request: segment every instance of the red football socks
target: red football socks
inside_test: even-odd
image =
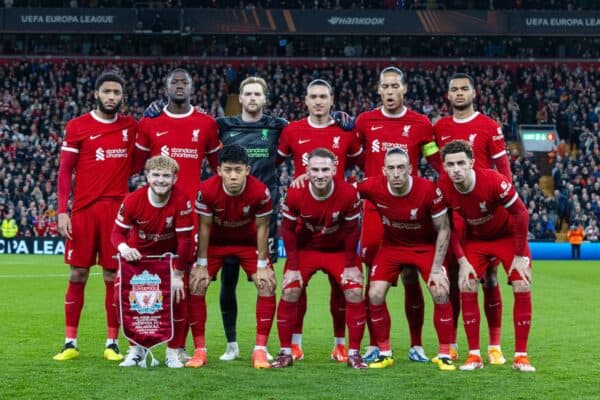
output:
[[[65,297],[65,325],[66,337],[71,338],[77,338],[78,328],[81,314],[84,304],[84,292],[86,284],[85,282],[73,282],[69,281]]]
[[[463,292],[461,295],[462,309],[464,325],[468,343],[469,350],[475,350],[480,349],[480,339],[479,335],[480,323],[480,312],[477,297],[477,293]]]
[[[257,346],[267,346],[268,339],[276,309],[276,300],[275,296],[257,296],[256,313],[257,330],[256,343]]]
[[[411,340],[411,346],[422,346],[422,330],[424,322],[424,300],[422,291],[418,280],[416,283],[404,284],[405,292],[405,312],[408,322]]]
[[[484,310],[487,320],[489,332],[489,345],[500,345],[501,337],[502,313],[502,300],[499,286],[498,285],[491,287],[483,287],[484,299]]]
[[[514,293],[514,298],[513,317],[515,333],[515,352],[526,353],[527,351],[528,338],[531,325],[532,313],[532,309],[531,292],[524,292],[522,293]]]

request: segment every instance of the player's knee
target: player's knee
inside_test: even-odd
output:
[[[521,280],[514,280],[516,281],[511,281],[511,285],[514,293],[523,293],[530,292],[530,287],[525,281]]]
[[[80,283],[86,283],[89,276],[89,269],[85,268],[81,268],[75,267],[72,266],[70,272],[70,280],[71,282]]]
[[[411,268],[404,268],[402,271],[401,276],[403,284],[408,285],[406,284],[410,285],[418,283],[418,279],[419,279],[418,273],[415,269]]]
[[[344,291],[345,300],[348,302],[353,303],[360,303],[362,300],[362,289],[360,288],[355,288],[351,289],[348,289]]]
[[[380,305],[384,303],[385,301],[385,291],[375,287],[371,287],[368,294],[370,304],[376,305]]]
[[[282,294],[281,298],[286,301],[289,302],[297,302],[299,299],[302,291],[301,288],[287,288],[282,290]]]
[[[443,288],[435,286],[431,286],[429,289],[432,296],[433,302],[436,304],[444,304],[448,303],[449,299],[449,294],[447,290]]]
[[[274,296],[275,294],[275,289],[270,287],[264,287],[262,288],[258,288],[258,295],[262,297],[267,297]]]
[[[103,272],[103,277],[104,281],[113,282],[115,279],[116,275],[116,271],[104,269]]]
[[[498,285],[497,273],[496,269],[491,268],[487,270],[485,279],[483,283],[483,287],[489,288],[494,287]]]
[[[472,279],[468,281],[470,286],[469,286],[465,283],[461,283],[459,286],[460,292],[469,293],[473,293],[477,292],[478,285],[478,281]]]

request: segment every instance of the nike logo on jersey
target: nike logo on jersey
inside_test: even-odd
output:
[[[443,136],[442,135],[441,140],[444,141],[451,138],[451,136]]]
[[[312,140],[310,139],[306,139],[304,140],[298,140],[298,144],[303,144],[308,142]]]
[[[385,208],[390,208],[387,206],[379,203],[375,204],[378,206],[376,207]]]
[[[371,126],[371,131],[375,131],[383,128],[383,126]]]
[[[168,133],[168,131],[162,131],[160,132],[156,132],[156,137],[159,137],[164,135]]]
[[[311,215],[304,215],[300,214],[300,217],[305,218],[309,218],[313,216]]]
[[[224,209],[220,209],[216,208],[215,209],[216,212],[220,212],[224,211]]]
[[[90,140],[94,140],[100,137],[102,135],[91,135],[90,138]]]
[[[143,221],[137,220],[136,219],[136,223],[142,225],[140,224],[145,224],[149,222],[150,220]]]
[[[229,136],[230,137],[234,137],[239,135],[240,134],[242,133],[240,132],[231,132]]]

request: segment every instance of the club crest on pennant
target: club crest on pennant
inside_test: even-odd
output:
[[[133,276],[130,281],[131,289],[129,299],[131,310],[137,311],[140,314],[153,314],[163,309],[163,295],[160,289],[161,278],[156,274],[151,274],[145,270],[141,274]]]

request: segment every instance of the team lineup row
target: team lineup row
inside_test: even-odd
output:
[[[393,365],[389,340],[389,315],[385,306],[385,294],[400,272],[406,289],[411,340],[411,360],[428,361],[420,344],[424,305],[416,271],[426,277],[435,299],[434,317],[441,347],[436,362],[441,369],[455,369],[457,318],[461,300],[470,353],[461,369],[469,370],[483,367],[479,346],[479,312],[475,277],[485,277],[486,314],[491,333],[487,356],[492,363],[505,363],[500,347],[501,301],[495,273],[499,259],[509,273],[515,293],[516,349],[514,367],[522,371],[534,371],[525,352],[531,317],[529,262],[526,237],[528,214],[512,188],[502,133],[495,122],[473,110],[474,84],[469,75],[459,74],[450,78],[448,96],[455,114],[438,122],[434,128],[425,117],[405,108],[403,101],[406,88],[402,72],[393,66],[382,70],[378,89],[383,106],[360,115],[355,122],[339,117],[339,127],[330,115],[333,99],[330,84],[318,79],[308,84],[305,101],[310,117],[292,123],[262,114],[267,86],[263,79],[251,76],[240,84],[241,116],[213,119],[190,106],[191,79],[185,70],[175,69],[166,79],[169,102],[159,115],[143,119],[138,125],[132,118],[116,114],[122,99],[123,82],[116,74],[103,74],[96,82],[97,109],[68,123],[66,130],[59,173],[59,229],[67,238],[66,262],[72,267],[65,303],[66,329],[65,347],[54,359],[77,358],[77,330],[89,267],[98,263],[104,268],[108,335],[105,358],[122,360],[117,344],[118,322],[114,308],[114,249],[110,241],[115,216],[126,192],[129,171],[139,172],[148,157],[162,155],[175,159],[179,169],[177,186],[185,199],[195,199],[199,216],[199,258],[190,272],[190,294],[175,306],[175,335],[167,349],[167,366],[202,366],[206,361],[203,321],[206,317],[204,295],[209,279],[222,266],[236,271],[239,262],[256,283],[259,293],[257,308],[257,342],[252,361],[256,368],[268,367],[266,342],[275,310],[275,282],[268,266],[268,245],[251,244],[255,264],[251,270],[245,253],[232,258],[226,246],[212,245],[222,240],[239,240],[250,237],[266,238],[275,234],[265,209],[252,216],[249,204],[234,206],[237,191],[246,192],[246,186],[227,188],[225,175],[242,175],[245,168],[267,186],[262,194],[276,199],[276,163],[292,156],[297,177],[283,204],[283,237],[288,255],[277,317],[282,349],[273,366],[287,366],[301,357],[301,323],[305,310],[303,284],[318,268],[341,268],[341,274],[331,272],[335,345],[331,357],[360,369],[367,365],[358,352],[365,322],[370,326],[371,347],[366,355],[374,369]],[[432,198],[421,213],[417,204],[411,206],[406,216],[385,215],[385,210],[397,210],[376,200],[365,202],[362,227],[361,258],[370,269],[370,287],[366,290],[368,307],[363,301],[360,260],[354,255],[359,236],[358,209],[348,221],[342,209],[322,207],[325,203],[345,196],[331,194],[335,190],[352,192],[353,207],[358,207],[356,190],[343,181],[343,171],[348,163],[359,164],[370,178],[358,185],[358,191],[378,182],[395,201],[410,193],[429,191],[412,189],[427,184],[430,191],[441,196],[445,177],[449,192],[464,183],[467,193],[458,199],[473,202],[473,211],[466,205],[452,205],[452,236],[444,211],[431,212],[434,203],[450,204],[448,199]],[[171,250],[185,255],[185,230],[164,235],[152,230],[132,228],[137,234],[122,232],[113,242],[123,257],[141,256],[145,251],[130,245],[135,238],[153,238],[154,243],[183,237]],[[441,173],[439,146],[461,143],[460,160],[446,161],[438,189],[431,183],[415,176],[421,154]],[[238,354],[234,320],[224,321],[229,344],[221,359],[235,359]],[[219,174],[199,184],[201,161],[206,157]],[[186,360],[184,347],[189,321],[196,351],[190,360]],[[235,286],[223,284],[222,305],[235,304]],[[419,256],[406,257],[414,248],[413,238],[428,248],[415,250],[428,260],[418,265]],[[239,148],[230,143],[242,145],[242,155],[249,158],[245,165],[238,155],[228,162],[226,155]],[[176,297],[183,297],[183,272],[174,278]],[[451,273],[461,271],[460,295],[452,274],[439,273],[443,263]],[[67,211],[73,173],[76,169],[71,218]],[[498,186],[485,189],[477,203],[474,193],[484,184],[497,182]],[[502,241],[502,252],[491,255],[489,241]],[[225,205],[236,208],[241,220],[227,218]],[[256,226],[255,236],[240,235],[240,226]],[[123,363],[140,357],[135,346]],[[168,179],[157,177],[156,187],[166,189]],[[385,250],[393,252],[379,265],[377,257]],[[350,344],[346,353],[344,323],[348,325]],[[443,261],[451,237],[453,256]],[[146,168],[149,186],[144,193],[156,193]],[[203,201],[225,202],[212,210]],[[314,211],[301,209],[313,201],[318,203]],[[179,257],[178,270],[184,270],[186,257]],[[150,207],[162,204],[147,194]],[[414,231],[426,227],[427,233],[419,236]],[[447,163],[457,170],[455,181]],[[93,235],[99,240],[77,240]],[[225,200],[214,197],[223,190]],[[485,243],[471,246],[471,240]],[[494,165],[498,171],[486,172]]]

